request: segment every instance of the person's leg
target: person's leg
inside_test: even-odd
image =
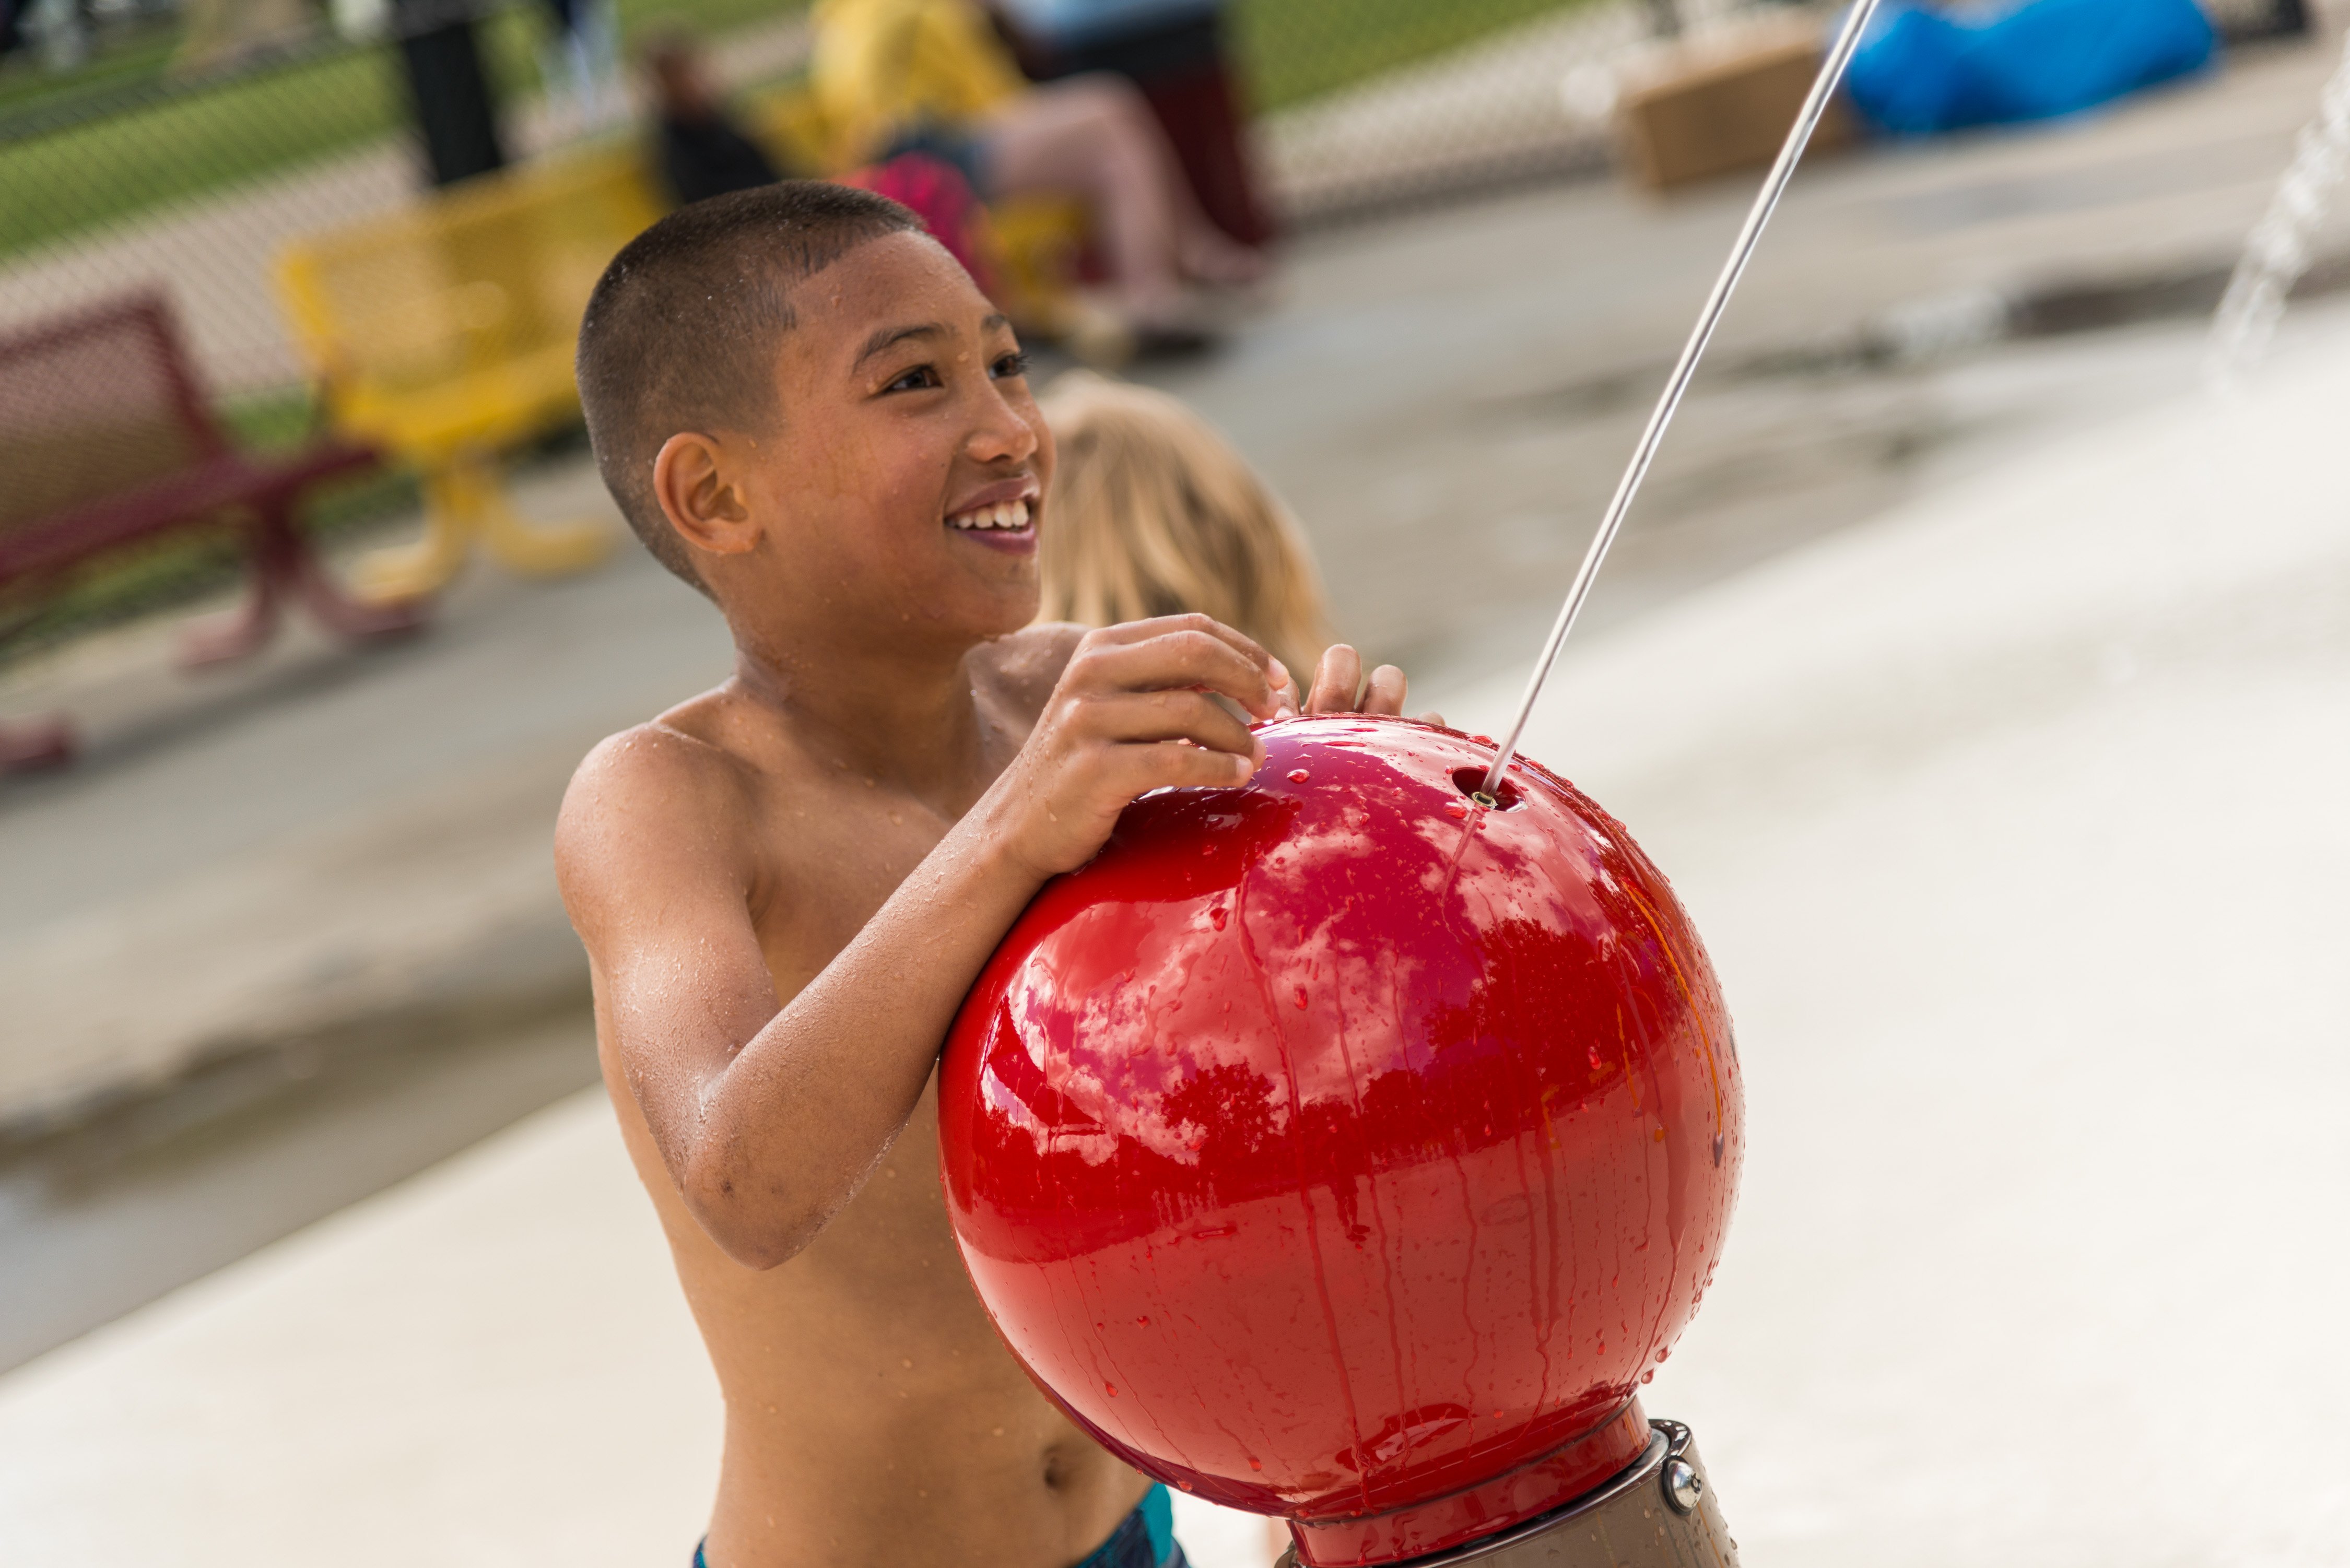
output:
[[[1174,234],[1177,264],[1184,275],[1200,282],[1229,286],[1257,282],[1266,271],[1264,258],[1255,250],[1232,240],[1205,215],[1158,118],[1138,88],[1125,77],[1104,71],[1069,82],[1102,97],[1108,133],[1131,144],[1136,160],[1152,170],[1155,183],[1168,203]]]
[[[1179,307],[1185,275],[1223,285],[1253,281],[1263,271],[1261,258],[1221,234],[1199,212],[1156,119],[1131,84],[1115,76],[1091,75],[1041,86],[1004,107],[985,127],[987,183],[993,192],[1071,192],[1088,199],[1096,209],[1114,280],[1128,308],[1143,318],[1165,317]]]

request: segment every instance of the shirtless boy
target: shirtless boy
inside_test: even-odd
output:
[[[711,1568],[1038,1568],[1177,1563],[1146,1480],[1086,1438],[1034,1387],[994,1335],[954,1253],[937,1176],[933,1062],[954,1012],[983,963],[1044,879],[1085,862],[1132,797],[1160,785],[1229,785],[1250,775],[1263,751],[1234,710],[1265,720],[1298,705],[1287,672],[1241,634],[1198,616],[1112,628],[1031,627],[1053,450],[1006,321],[902,208],[841,187],[785,182],[686,207],[628,246],[598,286],[580,335],[578,375],[602,475],[651,553],[715,601],[739,652],[729,681],[601,744],[579,768],[556,836],[563,895],[591,958],[603,1067],[629,1148],[657,1207],[726,1398],[725,1455],[704,1552]],[[1343,647],[1324,658],[1307,708],[1353,707],[1360,665]],[[1399,711],[1403,678],[1382,667],[1364,705]]]

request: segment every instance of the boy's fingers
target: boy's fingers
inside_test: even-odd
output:
[[[1188,613],[1120,624],[1091,632],[1086,640],[1107,646],[1132,645],[1165,636],[1191,632],[1203,633],[1226,643],[1262,671],[1268,672],[1278,663],[1262,646],[1243,633],[1202,613]]]
[[[1373,670],[1361,710],[1371,714],[1400,716],[1407,693],[1407,680],[1401,670],[1392,665],[1381,665]]]
[[[1333,645],[1323,654],[1305,710],[1311,714],[1342,713],[1357,711],[1357,696],[1361,685],[1361,659],[1353,647],[1342,643]]]
[[[1171,742],[1118,748],[1118,790],[1130,798],[1160,787],[1216,787],[1241,784],[1253,774],[1259,763],[1253,757]]]
[[[1119,742],[1152,742],[1183,740],[1227,753],[1257,758],[1263,748],[1248,726],[1209,694],[1188,690],[1136,693],[1103,700],[1090,705],[1087,726],[1103,739]]]
[[[1440,711],[1431,711],[1418,716],[1418,722],[1440,728],[1449,728],[1443,716]]]
[[[1200,687],[1226,695],[1258,719],[1273,717],[1275,696],[1262,664],[1226,639],[1198,629],[1185,628],[1141,641],[1101,648],[1088,654],[1082,677],[1096,691],[1140,691]]]

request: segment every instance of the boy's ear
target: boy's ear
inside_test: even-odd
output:
[[[671,526],[691,545],[712,553],[728,555],[746,553],[758,545],[760,533],[738,483],[732,477],[723,441],[700,433],[681,432],[669,437],[655,458],[652,479],[653,493]]]

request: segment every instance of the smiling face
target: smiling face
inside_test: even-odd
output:
[[[744,642],[818,639],[860,642],[878,637],[965,646],[1024,627],[1038,609],[1036,540],[1053,462],[1052,441],[1027,387],[1024,359],[1008,323],[936,242],[917,234],[892,234],[858,246],[791,289],[795,326],[782,335],[774,369],[782,415],[776,429],[672,436],[656,463],[656,490],[672,524],[694,548],[694,565]]]

